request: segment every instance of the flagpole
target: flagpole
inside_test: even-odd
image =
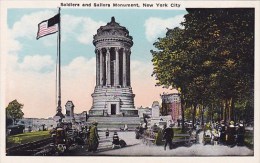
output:
[[[60,21],[58,24],[58,42],[59,40],[58,46],[58,50],[59,48],[58,53],[59,51],[58,58],[59,56],[58,60],[59,64],[58,71],[59,71],[58,75],[59,81],[58,88],[59,86],[58,90],[59,88],[58,97],[58,101],[59,99],[58,103],[58,107],[60,106],[61,108],[61,66],[60,51],[60,46],[61,38],[60,40],[61,36],[60,27]],[[59,8],[59,17],[60,15],[60,6]]]
[[[57,112],[56,116],[60,116],[61,119],[65,117],[64,116],[62,113],[61,100],[61,56],[60,51],[61,37],[60,22],[62,21],[59,21],[58,25],[58,101]],[[59,16],[59,20],[60,20],[60,6],[59,9],[59,13],[58,11]]]

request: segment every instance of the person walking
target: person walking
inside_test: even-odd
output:
[[[236,129],[234,125],[234,123],[235,122],[231,121],[229,126],[227,130],[227,145],[231,147],[234,147],[235,143],[235,135]]]
[[[169,145],[169,149],[172,149],[172,141],[174,133],[172,128],[169,126],[163,130],[163,139],[165,140],[164,149],[165,151],[168,143]]]
[[[240,146],[244,146],[244,139],[245,129],[243,123],[240,123],[238,128],[237,131],[237,145]]]

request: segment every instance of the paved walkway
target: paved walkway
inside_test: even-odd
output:
[[[119,138],[123,139],[127,142],[127,147],[118,149],[112,149],[112,133],[110,133],[110,137],[106,139],[104,131],[99,133],[101,139],[100,140],[100,144],[98,150],[98,152],[94,153],[88,153],[85,148],[81,149],[71,155],[92,155],[115,156],[243,156],[253,156],[253,151],[246,147],[245,146],[241,147],[236,146],[232,148],[226,146],[218,145],[212,146],[214,145],[202,145],[202,132],[200,135],[200,141],[198,144],[194,144],[190,147],[180,146],[171,150],[167,148],[166,152],[162,146],[150,145],[150,146],[143,144],[141,140],[135,138],[135,132],[118,132]]]

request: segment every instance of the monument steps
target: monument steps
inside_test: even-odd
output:
[[[124,128],[125,123],[127,125],[129,129],[135,129],[140,123],[144,123],[143,122],[142,118],[138,117],[122,117],[114,116],[110,116],[108,117],[89,117],[87,121],[87,123],[91,124],[91,123],[95,121],[98,122],[98,128],[115,128],[119,129],[120,128]]]

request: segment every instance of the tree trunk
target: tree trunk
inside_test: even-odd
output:
[[[229,120],[227,119],[228,113],[228,103],[227,99],[225,99],[225,103],[224,112],[224,123],[225,123]]]
[[[193,107],[193,112],[192,123],[193,128],[194,127],[196,115],[196,110],[197,104],[194,104]]]
[[[223,120],[224,118],[223,113],[224,115],[224,111],[223,100],[220,104],[220,120]]]
[[[211,121],[213,121],[214,120],[215,122],[214,117],[214,104],[212,104],[211,113]]]
[[[233,100],[233,98],[228,98],[227,100],[226,98],[226,103],[227,117],[227,122],[231,122],[229,121],[233,120],[233,110],[232,110],[234,106],[232,105],[234,105]]]
[[[202,121],[201,119],[202,122],[203,127],[204,125],[204,105],[202,105],[201,116]]]
[[[184,101],[182,96],[181,99],[181,107],[182,121],[182,130],[184,133],[184,104],[185,106]]]
[[[234,107],[234,98],[231,98],[231,102],[230,113],[230,117],[231,115],[230,120],[236,121],[235,120]]]

